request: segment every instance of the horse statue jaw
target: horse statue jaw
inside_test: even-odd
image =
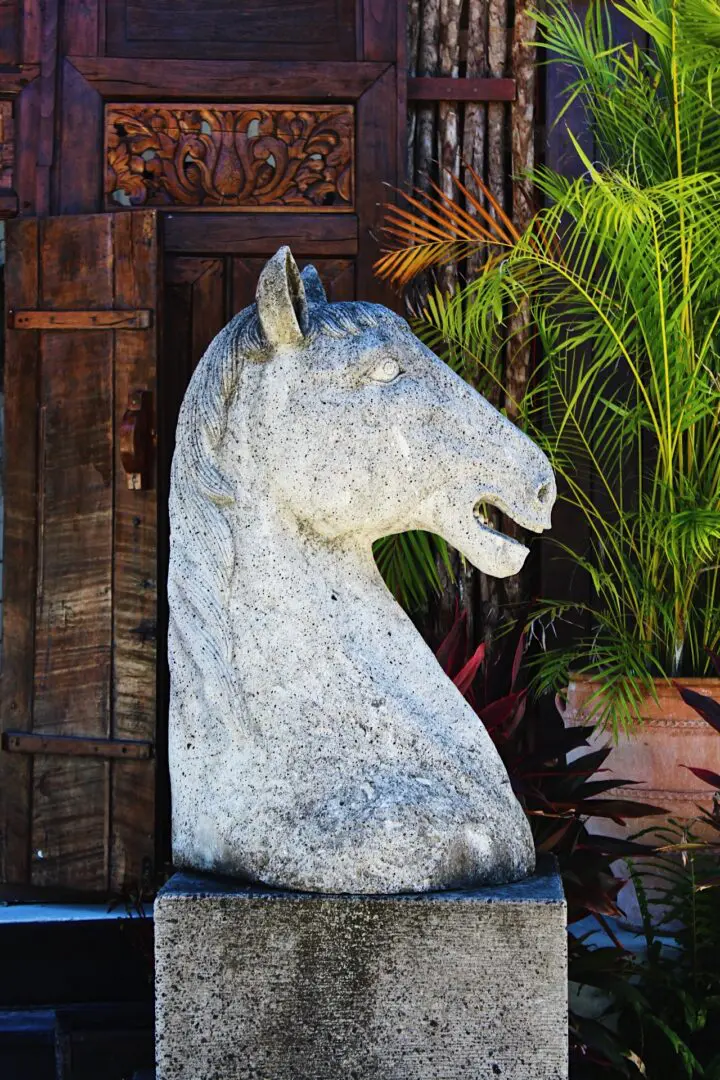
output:
[[[179,418],[170,497],[171,551],[169,574],[170,748],[175,863],[283,887],[328,892],[401,892],[505,882],[524,877],[535,867],[531,832],[496,751],[479,719],[444,674],[415,628],[384,587],[370,556],[373,539],[391,532],[421,527],[441,534],[479,568],[498,577],[519,571],[528,548],[482,522],[481,507],[493,504],[524,528],[539,532],[549,526],[556,485],[542,451],[415,339],[404,320],[375,304],[329,304],[313,268],[300,275],[288,249],[281,249],[260,275],[255,306],[239,314],[212,343],[193,376]]]

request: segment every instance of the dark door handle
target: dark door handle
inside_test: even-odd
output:
[[[142,389],[135,389],[129,393],[128,405],[120,427],[120,451],[122,466],[126,474],[128,487],[134,490],[147,489],[151,484],[154,449],[154,436],[152,392]]]

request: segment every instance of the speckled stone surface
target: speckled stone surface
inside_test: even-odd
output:
[[[300,275],[287,247],[264,267],[254,306],[239,314],[215,339],[193,374],[179,418],[170,497],[171,551],[169,571],[170,757],[174,864],[181,867],[232,875],[273,886],[324,892],[395,893],[520,880],[534,869],[531,832],[487,732],[383,584],[372,557],[372,543],[381,536],[417,527],[440,534],[485,572],[503,577],[521,569],[528,548],[483,525],[479,507],[491,502],[532,532],[548,528],[556,487],[547,459],[533,443],[417,340],[404,320],[381,306],[362,303],[328,304],[313,268]]]
[[[503,887],[398,896],[332,896],[247,889],[231,882],[178,873],[159,894],[155,908],[156,962],[156,1049],[159,1080],[455,1080],[567,1080],[567,988],[565,906],[560,880],[552,867],[542,863],[534,877]]]

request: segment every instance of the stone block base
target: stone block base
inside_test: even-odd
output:
[[[248,888],[200,875],[177,874],[160,893],[155,904],[158,1080],[417,1080],[567,1080],[567,975],[565,905],[559,878],[551,866],[541,866],[535,877],[514,885],[468,891],[385,897],[314,895]]]

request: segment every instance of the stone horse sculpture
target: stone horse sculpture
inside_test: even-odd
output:
[[[484,524],[477,508],[490,503],[535,533],[549,527],[556,486],[547,460],[538,447],[417,340],[402,317],[370,303],[328,303],[314,267],[299,272],[288,248],[282,248],[263,268],[254,305],[238,314],[211,344],[193,376],[180,413],[170,495],[169,652],[171,675],[170,758],[175,865],[231,875],[276,887],[327,892],[391,893],[501,883],[523,878],[534,870],[534,850],[529,826],[487,732],[384,585],[372,558],[372,543],[383,535],[419,528],[439,533],[481,571],[500,578],[520,571],[528,549]]]

